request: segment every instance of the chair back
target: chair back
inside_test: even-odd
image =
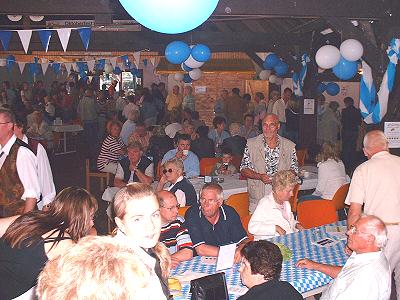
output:
[[[296,150],[297,159],[298,161],[298,165],[299,167],[304,166],[306,156],[307,152],[307,149],[300,149]]]
[[[178,215],[182,217],[186,217],[185,216],[186,211],[191,207],[189,206],[182,206],[184,207],[180,207],[178,210]]]
[[[248,215],[241,217],[241,219],[242,225],[246,232],[247,232],[247,236],[248,236],[250,240],[254,240],[254,236],[248,231],[248,225],[250,220],[252,216],[252,214],[248,214]]]
[[[298,212],[297,211],[298,198],[298,194],[300,186],[298,183],[294,188],[293,191],[293,195],[289,200],[289,202],[291,206],[291,211],[294,213]]]
[[[160,180],[161,176],[162,176],[161,171],[162,173],[161,168],[161,161],[162,160],[158,161],[156,171],[156,180]]]
[[[249,196],[248,192],[245,192],[243,193],[234,194],[228,197],[225,204],[230,206],[234,208],[241,218],[249,214]]]
[[[219,158],[202,158],[200,161],[200,175],[205,176],[211,175],[213,169],[217,162],[219,162]]]
[[[311,228],[327,224],[333,223],[338,221],[336,210],[331,200],[326,200],[323,199],[319,200],[311,200],[300,202],[297,207],[297,211],[298,221],[306,228]]]
[[[335,192],[335,193],[332,199],[332,202],[335,207],[336,210],[340,210],[344,208],[345,208],[345,206],[344,202],[346,198],[347,194],[349,190],[350,184],[348,183],[343,185]]]

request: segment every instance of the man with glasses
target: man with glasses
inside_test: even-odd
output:
[[[231,207],[223,204],[223,191],[221,186],[215,183],[209,183],[204,185],[200,192],[200,206],[193,206],[189,208],[185,215],[186,220],[185,224],[189,230],[193,245],[198,255],[205,256],[218,256],[220,246],[236,243],[235,262],[239,262],[241,257],[240,252],[242,248],[248,241],[247,234],[243,227],[239,216],[235,210]]]
[[[7,217],[32,211],[35,207],[40,194],[40,188],[37,171],[37,160],[35,154],[30,150],[29,146],[16,137],[13,130],[15,121],[15,116],[10,110],[4,109],[0,109],[0,217]]]
[[[164,190],[157,192],[157,196],[159,203],[162,226],[159,240],[165,244],[171,254],[172,268],[176,267],[180,262],[188,260],[193,257],[193,245],[188,230],[183,224],[184,220],[181,216],[178,215],[179,206],[176,196],[171,192]]]
[[[387,239],[387,232],[385,224],[377,217],[370,215],[362,215],[350,228],[347,233],[348,236],[347,245],[353,252],[343,267],[318,263],[307,259],[302,259],[296,263],[297,267],[318,271],[326,274],[334,279],[323,293],[320,300],[360,299],[367,300],[386,300],[390,298],[391,284],[391,275],[388,261],[383,252]]]
[[[242,176],[247,178],[250,206],[250,212],[254,211],[260,199],[272,192],[271,184],[273,175],[282,170],[293,170],[297,175],[298,171],[298,167],[295,144],[289,140],[278,135],[280,125],[278,117],[274,114],[267,114],[262,121],[262,129],[263,133],[253,138],[247,140],[247,144],[245,148],[243,157],[240,168]]]

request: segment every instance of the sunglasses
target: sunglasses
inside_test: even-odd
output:
[[[167,172],[172,173],[173,171],[170,167],[169,169],[165,169],[163,170],[163,174],[166,174]]]

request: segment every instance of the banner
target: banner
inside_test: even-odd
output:
[[[48,47],[49,45],[52,33],[52,30],[42,30],[38,31],[39,35],[42,45],[46,52],[48,51]]]
[[[32,30],[17,30],[19,36],[25,52],[26,54],[28,51],[30,42],[32,34]]]
[[[10,31],[0,31],[0,40],[2,44],[4,50],[7,51],[8,51],[9,44],[11,37],[12,32]]]

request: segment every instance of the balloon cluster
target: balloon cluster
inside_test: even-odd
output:
[[[263,63],[263,66],[264,70],[262,70],[259,74],[259,78],[262,80],[269,80],[270,83],[273,83],[277,85],[281,85],[283,83],[283,79],[281,77],[285,75],[288,72],[289,68],[288,64],[283,61],[274,53],[269,53],[271,54],[267,55]],[[272,70],[274,70],[276,74],[272,74]]]
[[[340,92],[340,88],[338,84],[334,82],[330,82],[326,84],[321,82],[317,87],[317,91],[320,95],[321,94],[326,91],[330,96],[335,96]]]
[[[357,40],[353,39],[346,39],[340,46],[340,51],[337,47],[330,45],[326,45],[321,47],[317,52],[315,58],[318,66],[323,69],[332,69],[333,72],[339,79],[346,80],[353,78],[356,74],[358,69],[358,60],[362,57],[363,53],[363,47],[361,43]]]
[[[187,83],[200,79],[202,75],[200,68],[204,63],[210,59],[211,55],[211,51],[207,46],[203,44],[199,44],[190,46],[185,43],[181,41],[173,41],[166,46],[165,52],[165,56],[168,61],[173,64],[180,64],[183,71],[188,73],[176,73],[173,78],[177,81],[183,81]]]

